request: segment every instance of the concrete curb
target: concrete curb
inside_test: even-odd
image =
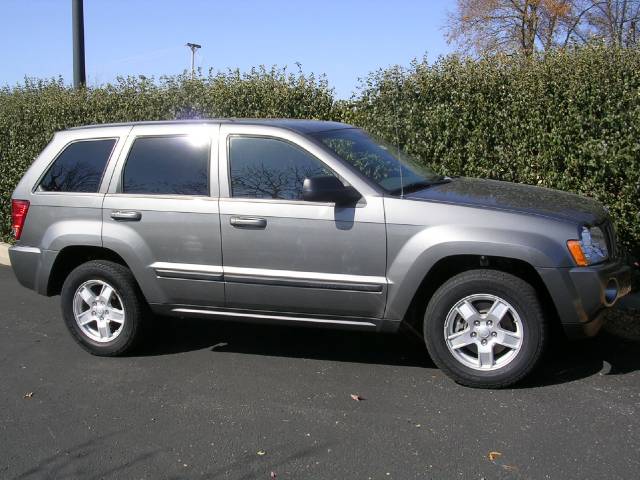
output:
[[[0,265],[10,265],[10,261],[8,252],[9,244],[1,243],[0,241]]]

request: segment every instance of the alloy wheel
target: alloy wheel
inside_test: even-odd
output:
[[[102,343],[110,342],[116,339],[122,331],[125,321],[125,309],[120,296],[113,286],[102,280],[89,280],[80,285],[74,296],[73,303],[73,311],[76,322],[81,331],[92,340]]]
[[[489,371],[501,368],[512,362],[522,348],[524,332],[521,319],[517,312],[511,304],[502,298],[489,294],[475,294],[466,297],[457,302],[451,309],[446,318],[444,326],[444,337],[449,350],[457,361],[470,368],[480,371]]]

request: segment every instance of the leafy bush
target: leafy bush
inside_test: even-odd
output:
[[[209,117],[279,117],[333,119],[349,122],[404,148],[439,172],[451,175],[479,176],[556,188],[595,197],[609,207],[623,245],[640,253],[640,50],[591,46],[575,50],[552,52],[537,58],[505,57],[499,56],[474,60],[451,56],[439,59],[434,65],[416,61],[407,68],[395,67],[373,73],[364,80],[357,95],[349,101],[336,101],[325,79],[275,68],[213,74],[192,80],[184,76],[162,78],[159,82],[142,78],[119,79],[114,85],[75,91],[59,81],[28,81],[22,86],[0,89],[0,238],[9,239],[9,199],[15,184],[55,131],[78,125],[121,121]]]
[[[287,73],[286,69],[260,67],[245,73],[234,71],[212,74],[192,80],[188,76],[164,77],[157,83],[146,78],[120,78],[115,84],[97,88],[74,90],[59,80],[40,81],[28,80],[23,85],[13,88],[5,87],[0,90],[0,240],[10,241],[10,197],[17,183],[33,160],[51,139],[54,132],[78,125],[145,120],[158,120],[182,118],[233,117],[283,117],[329,119],[333,117],[334,97],[325,79],[301,73]]]
[[[441,173],[490,178],[555,188],[595,197],[609,208],[622,243],[639,255],[640,234],[640,50],[606,48],[601,46],[590,46],[581,49],[548,53],[545,57],[531,58],[494,56],[475,60],[449,56],[430,65],[425,62],[414,62],[409,68],[395,67],[373,73],[363,81],[359,95],[344,106],[344,120],[401,146]]]

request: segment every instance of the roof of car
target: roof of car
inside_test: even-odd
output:
[[[230,123],[248,125],[265,125],[284,128],[307,134],[322,131],[346,128],[353,128],[352,126],[344,123],[329,121],[294,119],[262,119],[240,118],[226,118],[214,119],[200,119],[178,120],[156,121],[126,122],[120,123],[98,124],[74,127],[67,130],[75,130],[93,128],[144,125],[161,125],[184,124],[223,123],[228,124]]]

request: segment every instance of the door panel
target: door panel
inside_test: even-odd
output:
[[[129,136],[126,153],[138,138],[148,138],[181,135],[192,135],[195,127],[200,142],[204,137],[210,142],[209,187],[210,195],[143,194],[122,192],[121,174],[125,170],[126,154],[120,159],[103,206],[103,245],[120,253],[132,269],[149,303],[212,306],[224,306],[224,285],[222,281],[222,259],[218,201],[217,162],[217,137],[218,125],[209,125],[206,129],[196,125],[181,125],[159,126],[135,126]],[[136,190],[143,188],[144,176],[138,169]],[[156,190],[158,183],[158,170],[153,172]],[[185,192],[189,188],[201,191],[202,187],[185,185]],[[162,162],[158,161],[158,168],[162,168]]]
[[[382,315],[386,296],[386,280],[384,274],[386,263],[386,252],[384,224],[359,222],[356,215],[353,220],[339,218],[347,216],[354,217],[354,213],[330,207],[296,205],[292,210],[286,203],[274,202],[267,205],[256,201],[220,199],[227,305],[231,307],[340,315],[378,317]],[[265,229],[238,229],[231,224],[231,218],[237,215],[259,216],[267,221]],[[305,216],[293,216],[298,211],[306,209]]]
[[[292,199],[274,199],[230,198],[223,196],[219,199],[227,306],[233,308],[299,313],[378,318],[383,315],[387,288],[386,271],[386,239],[382,197],[366,196],[354,207],[337,207],[333,204],[309,202]],[[304,138],[299,138],[291,132],[277,132],[267,127],[222,125],[220,142],[221,178],[228,184],[221,187],[229,193],[227,155],[227,138],[245,134],[283,136],[288,141],[303,146]],[[328,167],[345,180],[350,180],[334,165]],[[238,219],[253,219],[253,225],[238,225]],[[314,156],[324,162],[321,152],[314,152]]]

